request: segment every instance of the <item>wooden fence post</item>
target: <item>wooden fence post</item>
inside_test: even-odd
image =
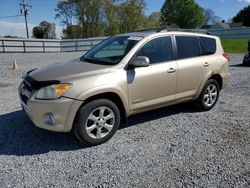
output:
[[[26,53],[26,48],[25,41],[23,41],[23,52]]]
[[[91,47],[92,49],[94,45],[93,40],[92,38],[91,43]]]
[[[45,53],[45,43],[46,42],[42,41],[43,49],[43,53]]]
[[[77,53],[78,49],[78,44],[76,40],[75,45],[75,50]]]
[[[5,47],[3,39],[1,42],[2,42],[3,53],[5,53]]]

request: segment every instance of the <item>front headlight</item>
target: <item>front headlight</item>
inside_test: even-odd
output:
[[[57,99],[61,97],[64,93],[72,88],[72,84],[55,84],[57,85],[53,85],[42,88],[37,92],[36,99]]]

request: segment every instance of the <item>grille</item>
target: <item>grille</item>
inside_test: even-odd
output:
[[[28,97],[22,94],[20,94],[21,100],[25,103],[23,104],[27,105]]]
[[[31,94],[32,91],[32,88],[28,85],[26,81],[23,82],[24,88],[24,89],[28,90]]]
[[[33,90],[26,81],[23,81],[21,85],[20,86],[19,94],[22,101],[26,106],[27,104],[27,102]]]

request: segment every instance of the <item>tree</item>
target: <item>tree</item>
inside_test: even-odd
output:
[[[119,14],[119,6],[117,0],[106,0],[104,6],[104,18],[103,16],[105,28],[104,29],[104,34],[108,36],[118,34],[120,31],[120,24],[118,16]]]
[[[82,27],[81,29],[80,25],[69,25],[64,29],[63,30],[63,38],[66,39],[77,39],[81,38],[81,33]]]
[[[33,37],[36,38],[40,39],[44,38],[44,31],[40,26],[36,26],[35,28],[34,26],[32,33],[33,33]]]
[[[38,38],[51,39],[55,39],[56,37],[55,29],[55,25],[56,24],[52,23],[46,21],[42,21],[39,26],[33,28],[33,37]]]
[[[128,0],[121,4],[120,5],[120,15],[119,19],[121,20],[120,24],[121,28],[120,31],[123,32],[127,32],[145,28],[143,24],[145,20],[144,12],[146,5],[145,1],[143,0]]]
[[[246,7],[238,12],[237,15],[233,18],[233,22],[240,23],[238,22],[242,22],[244,26],[250,26],[250,5]]]
[[[155,12],[151,13],[146,19],[145,26],[145,28],[149,29],[152,28],[159,28],[160,26],[161,13],[159,12]]]
[[[73,23],[73,19],[75,16],[76,5],[72,0],[68,0],[66,1],[59,1],[57,4],[57,8],[55,10],[57,13],[55,17],[57,19],[61,19],[61,23],[64,25],[72,25]]]
[[[216,23],[221,21],[221,18],[215,15],[214,11],[210,9],[204,9],[204,25],[212,25],[216,24]]]
[[[161,10],[162,15],[161,18],[161,25],[165,27],[175,24],[179,26],[181,28],[195,28],[201,26],[204,20],[203,11],[203,9],[193,0],[165,0],[165,2]]]
[[[72,38],[81,37],[79,38],[93,37],[105,35],[112,35],[117,34],[121,32],[134,31],[132,30],[143,29],[145,25],[147,17],[144,14],[146,4],[144,0],[79,0],[62,0],[57,3],[56,13],[57,11],[56,18],[61,18],[61,23],[67,27],[64,30],[64,38]],[[153,17],[150,17],[149,20],[151,23],[155,21]]]
[[[103,13],[104,0],[90,0],[92,1],[86,0],[75,0],[76,4],[76,14],[78,21],[82,28],[82,31],[83,37],[94,37],[102,35],[103,33],[102,21]]]
[[[49,39],[55,39],[56,37],[55,28],[56,30],[55,25],[56,24],[45,21],[42,21],[40,24],[40,26],[44,31],[44,38]]]

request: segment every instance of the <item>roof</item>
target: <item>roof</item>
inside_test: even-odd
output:
[[[135,32],[130,32],[117,35],[118,36],[129,36],[142,37],[146,37],[152,34],[156,33],[156,31],[139,31]]]

